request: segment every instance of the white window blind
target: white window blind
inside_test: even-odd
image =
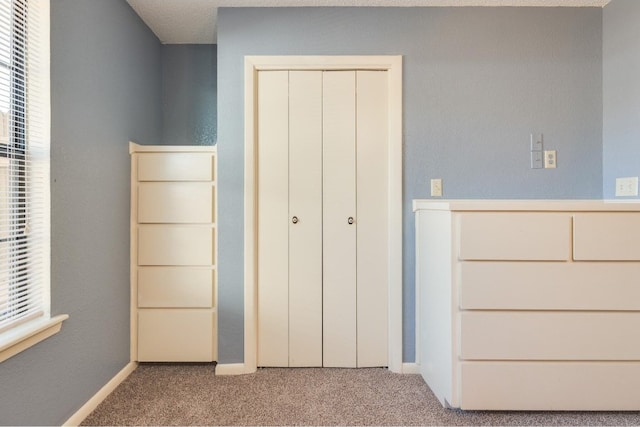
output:
[[[50,254],[49,219],[49,122],[49,61],[48,6],[42,6],[48,0],[0,0],[0,334],[38,317],[49,317],[49,258]]]

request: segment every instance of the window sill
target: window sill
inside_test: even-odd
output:
[[[49,319],[36,319],[1,334],[0,339],[0,363],[17,354],[53,335],[60,331],[63,321],[70,317],[66,315],[59,315]]]

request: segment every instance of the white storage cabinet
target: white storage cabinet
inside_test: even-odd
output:
[[[216,313],[216,188],[215,147],[171,146],[142,146],[131,143],[131,353],[132,361],[151,361],[208,362],[217,360]]]

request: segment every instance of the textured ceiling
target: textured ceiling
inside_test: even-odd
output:
[[[326,7],[330,6],[387,7],[452,6],[456,7],[467,6],[486,6],[490,7],[503,6],[566,7],[603,7],[612,0],[126,0],[163,43],[168,44],[207,44],[216,43],[216,30],[217,8],[222,7]]]

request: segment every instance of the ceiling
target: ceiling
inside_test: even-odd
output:
[[[612,0],[127,0],[131,6],[164,44],[211,44],[216,43],[216,31],[217,11],[218,7],[327,7],[331,6],[344,7],[401,7],[452,6],[456,7],[467,6],[485,6],[489,7],[504,6],[565,7],[603,7]]]

